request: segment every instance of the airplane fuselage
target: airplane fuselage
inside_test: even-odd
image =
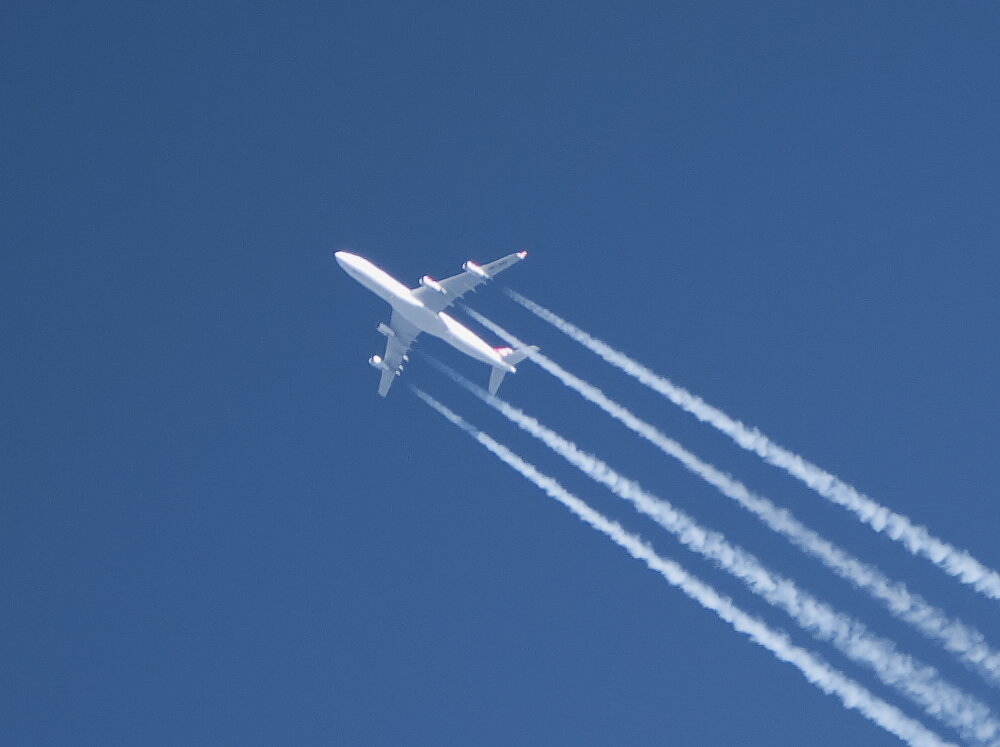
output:
[[[406,287],[387,273],[362,257],[339,250],[334,254],[339,264],[351,277],[390,304],[394,310],[419,329],[442,340],[473,358],[512,373],[515,369],[509,364],[485,341],[466,327],[444,312],[436,312],[428,308]]]

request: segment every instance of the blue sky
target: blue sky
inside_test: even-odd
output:
[[[892,744],[894,740],[704,611],[511,471],[398,385],[383,402],[367,358],[385,344],[374,328],[388,310],[336,266],[333,250],[357,251],[408,284],[526,248],[530,256],[503,280],[998,569],[995,444],[1000,440],[998,271],[1000,167],[1000,11],[984,3],[697,3],[657,4],[255,4],[10,4],[0,11],[0,85],[6,113],[0,147],[2,385],[0,563],[6,613],[0,617],[0,733],[8,744]],[[980,699],[997,704],[997,691],[527,362],[501,391],[513,402],[929,663]],[[917,559],[605,364],[488,287],[472,305],[643,415],[681,442],[1000,643],[998,606]],[[958,738],[794,624],[416,359],[405,375],[726,594],[943,735]],[[420,346],[483,384],[486,368],[429,339]]]

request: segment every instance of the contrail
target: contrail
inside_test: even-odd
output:
[[[656,428],[604,394],[601,390],[582,380],[539,352],[533,351],[528,354],[538,365],[630,429],[648,441],[756,516],[772,530],[781,534],[806,553],[818,559],[832,571],[881,602],[889,611],[941,645],[991,684],[1000,685],[1000,653],[989,645],[982,633],[960,621],[953,619],[899,582],[892,580],[876,568],[859,560],[804,525],[785,509],[780,508],[768,499],[754,493],[741,482],[702,460]],[[501,327],[472,309],[464,307],[476,320],[513,345],[522,345],[519,340]]]
[[[780,660],[792,664],[812,683],[825,693],[836,696],[846,708],[856,710],[880,727],[912,745],[926,746],[947,744],[939,736],[828,664],[816,654],[793,644],[785,634],[769,627],[762,621],[744,612],[714,589],[690,574],[675,562],[660,556],[646,543],[600,513],[504,446],[470,424],[429,395],[415,387],[410,387],[422,400],[452,423],[463,430],[501,460],[567,508],[588,525],[607,536],[635,558],[643,562],[700,605],[716,614],[735,629],[775,655]]]
[[[923,707],[927,713],[940,719],[971,740],[989,741],[1000,734],[1000,725],[985,705],[941,679],[936,670],[896,651],[893,642],[873,634],[863,623],[836,611],[827,604],[801,589],[791,580],[770,571],[755,556],[732,544],[720,533],[707,529],[665,500],[647,492],[637,483],[623,476],[597,457],[586,452],[512,405],[489,395],[442,364],[437,364],[444,372],[593,479],[607,487],[672,533],[691,550],[713,561],[718,566],[742,581],[754,592],[773,605],[785,610],[797,623],[820,639],[830,642],[852,659],[873,669],[882,681],[896,688]]]
[[[967,552],[931,535],[927,529],[908,518],[885,507],[825,470],[773,442],[759,430],[745,425],[600,340],[590,335],[554,313],[510,289],[503,289],[512,299],[616,367],[667,398],[702,421],[710,424],[733,439],[742,448],[756,453],[766,461],[784,470],[824,497],[854,513],[858,518],[875,530],[903,544],[911,553],[925,557],[949,574],[988,597],[1000,600],[1000,574],[979,561]]]

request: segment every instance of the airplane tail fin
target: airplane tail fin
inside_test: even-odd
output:
[[[499,348],[496,349],[505,362],[512,367],[519,363],[529,356],[530,352],[539,350],[538,346],[527,346],[515,350],[509,347]],[[489,391],[491,395],[495,395],[505,375],[509,372],[515,372],[498,366],[492,368],[489,384]]]

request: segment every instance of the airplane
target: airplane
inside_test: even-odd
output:
[[[495,348],[443,311],[457,299],[526,257],[527,251],[520,251],[480,266],[469,260],[462,265],[463,273],[437,282],[425,274],[420,280],[418,287],[411,290],[363,257],[344,251],[336,251],[334,257],[347,274],[390,304],[392,309],[388,325],[381,321],[376,329],[388,338],[384,356],[373,355],[368,363],[381,372],[378,394],[384,398],[396,377],[402,373],[403,362],[409,360],[407,352],[422,331],[443,340],[460,351],[492,367],[489,385],[490,394],[495,394],[505,375],[516,371],[515,365],[528,356],[528,349]]]

